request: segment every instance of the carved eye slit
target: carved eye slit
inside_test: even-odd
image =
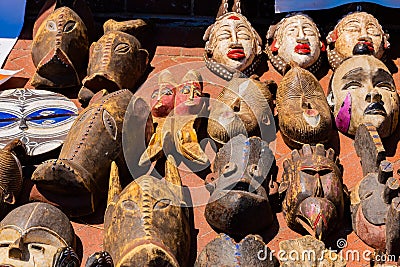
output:
[[[0,247],[8,247],[12,244],[9,242],[3,242],[5,243],[0,243]]]
[[[231,162],[230,162],[226,164],[223,169],[222,172],[224,176],[229,176],[236,172],[237,168],[237,165],[235,163]]]
[[[35,244],[31,244],[31,246],[30,247],[34,250],[40,251],[40,252],[44,253],[44,248],[41,246]]]
[[[116,52],[114,53],[120,54],[124,54],[130,51],[130,47],[129,44],[125,43],[121,43],[117,45],[114,50]]]
[[[47,22],[46,27],[49,31],[55,31],[57,30],[56,23],[53,21],[51,20]]]
[[[75,27],[76,26],[76,22],[74,21],[68,21],[65,25],[63,31],[67,33],[67,32],[71,32]]]
[[[172,201],[169,199],[161,199],[157,201],[154,205],[153,209],[158,210],[167,208],[171,203]]]
[[[158,92],[160,91],[157,90],[153,91],[153,92],[151,96],[152,99],[154,99],[158,96]]]
[[[309,175],[314,176],[318,173],[315,169],[309,169],[305,168],[307,169],[302,169],[301,172],[302,172]]]

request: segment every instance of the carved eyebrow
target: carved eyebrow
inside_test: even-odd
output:
[[[394,86],[394,82],[393,78],[388,72],[381,68],[379,68],[374,74],[372,78],[372,82],[374,86],[375,85],[381,82],[385,82],[389,83]]]
[[[364,75],[362,75],[364,72],[362,67],[358,67],[358,68],[353,69],[346,73],[342,78],[342,80],[351,80],[362,81],[364,79]]]

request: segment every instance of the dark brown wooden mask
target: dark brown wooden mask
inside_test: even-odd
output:
[[[304,144],[326,143],[329,139],[332,132],[331,112],[323,90],[317,79],[308,71],[297,66],[295,66],[288,72],[284,76],[278,87],[277,94],[277,106],[279,122],[279,127],[284,140],[287,145],[292,148],[300,148]]]
[[[0,208],[0,218],[3,218],[9,210],[15,203],[22,189],[23,177],[21,162],[20,161],[26,158],[26,147],[24,143],[18,139],[13,139],[7,146],[0,150],[0,201],[1,199]]]
[[[38,203],[30,203],[19,207],[10,212],[0,223],[0,263],[1,266],[28,267],[40,266],[45,267],[54,267],[69,266],[76,267],[80,266],[79,260],[71,248],[75,248],[75,234],[72,226],[67,216],[55,207],[49,204],[36,202]],[[62,263],[66,265],[59,265]]]
[[[213,165],[213,171],[219,179],[213,184],[206,185],[212,193],[205,210],[205,216],[209,224],[214,228],[225,233],[242,236],[259,231],[271,224],[273,220],[273,216],[269,202],[267,197],[268,193],[265,184],[268,184],[267,177],[274,159],[272,152],[269,148],[267,142],[263,141],[258,137],[247,138],[243,135],[238,135],[232,139],[221,148],[217,155]]]
[[[61,88],[79,86],[80,80],[85,76],[88,58],[89,44],[86,26],[78,15],[74,11],[67,7],[62,7],[53,11],[41,24],[36,35],[33,40],[32,47],[32,60],[37,69],[31,81],[31,85],[37,88],[40,87]]]
[[[113,164],[110,181],[109,201],[104,220],[105,233],[103,242],[105,250],[110,253],[116,266],[187,266],[190,248],[190,234],[187,210],[181,206],[185,205],[181,189],[181,180],[173,158],[169,156],[166,163],[165,180],[160,180],[148,175],[141,176],[127,186],[122,192],[119,184],[118,169]]]
[[[62,209],[72,216],[79,216],[93,212],[98,201],[105,198],[107,193],[107,186],[110,167],[113,160],[123,159],[122,144],[122,129],[125,113],[133,94],[128,90],[121,90],[104,96],[87,107],[77,118],[67,136],[63,147],[57,160],[50,160],[40,164],[33,174],[32,179],[42,194],[50,200],[59,204]],[[143,100],[139,98],[134,100],[138,102],[138,106],[148,106]]]
[[[265,82],[261,82],[253,78],[240,78],[234,77],[222,91],[216,100],[211,102],[210,111],[207,130],[210,137],[215,141],[222,144],[226,143],[231,138],[237,135],[242,134],[249,136],[261,136],[265,141],[271,127],[275,127],[271,109],[273,99],[269,89],[276,86],[275,82],[271,81]]]
[[[104,24],[105,32],[103,36],[96,42],[92,43],[90,49],[90,53],[87,77],[82,82],[84,86],[79,94],[80,101],[85,102],[95,93],[106,87],[111,92],[122,89],[133,89],[139,79],[144,73],[147,67],[148,61],[148,52],[141,48],[141,44],[133,35],[129,34],[135,29],[146,25],[143,20],[136,20],[121,22],[110,20]]]
[[[272,267],[277,266],[277,262],[276,258],[271,259],[272,252],[266,245],[260,235],[248,235],[238,243],[231,237],[225,234],[220,234],[210,242],[206,246],[199,255],[194,267],[222,266],[229,267]]]
[[[342,178],[342,174],[336,162],[333,149],[325,150],[323,144],[318,144],[312,147],[306,143],[301,150],[293,150],[290,158],[285,160],[283,164],[284,170],[282,178],[282,182],[279,188],[280,193],[286,192],[282,207],[287,224],[293,230],[301,232],[305,230],[314,236],[320,239],[324,239],[331,231],[335,229],[338,223],[342,221],[344,210],[344,198]]]

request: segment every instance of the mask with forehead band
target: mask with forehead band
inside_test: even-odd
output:
[[[211,71],[224,79],[230,80],[236,70],[242,72],[249,77],[258,65],[262,51],[261,46],[262,40],[245,16],[241,15],[240,4],[240,0],[235,0],[233,12],[228,12],[228,3],[223,0],[215,23],[208,27],[202,39],[206,41],[204,58],[207,66]]]
[[[383,30],[377,19],[372,15],[365,12],[355,12],[348,15],[341,19],[332,31],[328,34],[327,39],[328,46],[327,49],[329,63],[334,70],[340,65],[343,60],[355,54],[370,54],[379,59],[383,57],[385,50],[388,49],[390,45],[388,41],[389,37]]]
[[[270,27],[267,34],[267,38],[270,44],[265,48],[272,65],[282,74],[293,60],[299,67],[307,69],[312,73],[316,73],[319,69],[322,61],[321,52],[325,51],[325,47],[323,43],[320,39],[320,34],[317,26],[309,16],[302,14],[295,14],[284,18],[277,24]]]
[[[333,109],[336,125],[339,131],[346,134],[355,135],[358,127],[361,123],[370,123],[376,127],[381,138],[386,137],[393,133],[396,128],[398,122],[399,104],[399,97],[397,93],[393,77],[383,62],[370,55],[356,55],[342,62],[333,75],[330,84],[330,92],[328,96],[328,102]]]

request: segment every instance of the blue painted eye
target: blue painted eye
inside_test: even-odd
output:
[[[14,123],[19,120],[18,116],[14,115],[10,113],[4,112],[0,112],[0,128],[8,126]]]
[[[41,109],[31,113],[26,116],[26,120],[32,123],[43,125],[49,125],[56,124],[62,122],[71,118],[71,116],[75,116],[77,114],[76,113],[72,111],[67,109],[57,108],[48,108],[44,109]]]

